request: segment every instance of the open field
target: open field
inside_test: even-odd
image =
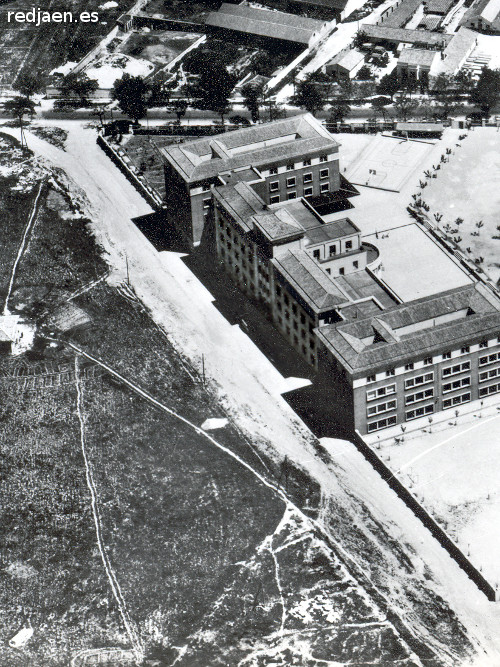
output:
[[[450,230],[450,236],[460,238],[459,246],[474,259],[485,258],[480,265],[493,280],[497,281],[500,277],[500,239],[493,237],[500,236],[498,228],[500,207],[500,133],[494,128],[478,128],[468,132],[467,137],[460,142],[448,163],[442,165],[435,179],[430,180],[428,185],[422,192],[422,197],[429,206],[431,214],[443,214],[438,226],[445,231]],[[463,223],[456,225],[457,218],[461,218]],[[479,221],[483,224],[479,229],[476,225]]]
[[[433,144],[420,141],[408,140],[392,137],[376,135],[346,172],[346,179],[357,185],[363,185],[375,188],[399,192],[404,184],[419,167],[433,148]]]
[[[478,409],[476,419],[438,431],[407,439],[398,445],[389,440],[382,447],[382,456],[397,476],[435,516],[450,536],[455,539],[462,550],[476,567],[481,568],[486,579],[494,586],[500,584],[500,536],[497,529],[500,519],[500,415],[493,409],[485,413]]]
[[[119,47],[118,51],[130,56],[150,61],[157,67],[165,66],[186,49],[201,36],[199,34],[193,33],[154,30],[150,30],[147,34],[140,31],[132,31]]]

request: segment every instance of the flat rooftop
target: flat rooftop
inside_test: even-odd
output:
[[[377,275],[403,303],[441,293],[449,290],[473,284],[473,280],[465,269],[460,266],[445,249],[433,240],[418,223],[412,223],[380,233],[364,236],[363,239],[375,245],[379,251],[381,264]]]

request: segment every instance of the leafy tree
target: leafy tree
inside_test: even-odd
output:
[[[450,113],[457,110],[458,106],[459,106],[460,96],[457,90],[457,84],[453,77],[445,74],[440,74],[435,78],[430,94],[438,110],[440,117],[447,118]]]
[[[477,105],[485,115],[489,115],[490,111],[497,104],[500,94],[500,70],[492,70],[486,67],[482,71],[480,77],[471,93],[470,98],[471,102]]]
[[[264,100],[263,87],[261,86],[246,85],[242,90],[243,102],[244,105],[250,113],[253,122],[257,122],[260,118],[260,106]]]
[[[164,85],[160,81],[155,81],[149,84],[148,89],[147,97],[148,107],[162,107],[167,106],[170,98],[170,90]]]
[[[335,123],[343,123],[345,119],[349,114],[351,110],[350,106],[345,102],[340,101],[331,106],[330,110],[330,114],[328,118],[328,122]]]
[[[168,110],[176,114],[177,119],[177,123],[180,125],[181,120],[185,115],[187,111],[188,107],[188,102],[185,100],[180,99],[174,100],[168,105]]]
[[[14,116],[18,121],[21,133],[21,139],[23,142],[23,120],[25,115],[29,114],[33,116],[35,112],[34,102],[27,97],[22,96],[18,96],[14,98],[6,101],[3,106],[5,114]]]
[[[381,79],[377,87],[377,93],[380,95],[386,95],[390,97],[391,101],[393,101],[394,95],[399,91],[400,87],[400,82],[399,82],[396,69],[389,74],[384,75]]]
[[[120,109],[137,123],[142,118],[146,115],[147,111],[150,92],[150,88],[141,76],[133,76],[126,72],[121,78],[115,81],[112,92],[112,98],[118,101]]]
[[[326,102],[325,97],[319,86],[312,81],[308,80],[305,80],[298,83],[295,94],[290,99],[291,104],[298,107],[306,109],[310,113],[314,114],[321,110],[325,106]]]
[[[245,117],[239,114],[238,114],[231,116],[229,120],[232,124],[242,126],[246,126],[250,125],[250,121]]]
[[[418,106],[418,101],[411,98],[407,91],[403,91],[397,95],[394,101],[394,106],[397,112],[399,117],[404,121],[406,121],[413,110],[414,111]]]
[[[367,65],[363,65],[358,72],[356,76],[357,80],[364,81],[373,80],[374,78],[373,73],[372,75],[371,68]]]
[[[371,106],[376,116],[381,113],[385,121],[387,113],[385,108],[390,102],[390,98],[383,96],[372,98]]]
[[[98,82],[94,79],[90,79],[86,73],[80,72],[76,73],[69,73],[68,75],[64,76],[59,86],[62,97],[76,97],[83,103],[87,103],[89,97],[98,87]]]
[[[44,79],[40,75],[24,72],[16,78],[13,89],[19,92],[21,96],[30,99],[35,93],[41,93],[44,89]]]
[[[232,92],[237,81],[237,77],[232,74],[224,67],[217,67],[212,70],[207,70],[201,74],[197,83],[193,89],[193,94],[194,98],[193,105],[195,108],[215,111],[220,115],[222,125],[224,122],[224,116],[230,111],[230,104],[229,99]]]

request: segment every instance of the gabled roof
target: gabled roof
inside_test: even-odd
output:
[[[430,68],[438,52],[433,50],[414,48],[403,48],[398,59],[398,64],[402,64],[406,65],[428,67]]]
[[[193,183],[215,178],[220,172],[247,166],[260,167],[289,159],[299,158],[304,154],[316,151],[320,152],[338,148],[339,144],[311,114],[304,114],[293,117],[221,134],[213,138],[208,137],[160,149],[164,157],[178,172],[186,182]]]
[[[242,5],[223,3],[217,12],[210,12],[204,24],[210,26],[220,28],[307,45],[313,34],[322,28],[324,23],[320,21],[282,12]]]
[[[384,368],[440,352],[449,347],[456,347],[500,333],[500,301],[481,282],[432,297],[396,306],[371,317],[322,327],[316,330],[319,337],[329,350],[352,375],[359,376],[370,374]]]
[[[452,35],[430,32],[423,30],[418,30],[395,28],[383,25],[377,25],[363,24],[360,32],[369,38],[389,41],[432,46],[439,48],[443,48],[452,40]]]
[[[327,65],[328,66],[337,65],[349,71],[353,70],[356,67],[362,62],[364,62],[366,54],[356,49],[350,49],[347,51],[341,52],[334,57]]]

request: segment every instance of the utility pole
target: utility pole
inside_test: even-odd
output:
[[[204,354],[202,354],[202,378],[203,386],[205,386],[206,379],[205,374],[205,363]]]
[[[126,268],[127,284],[130,288],[130,282],[129,269],[128,256],[127,253],[125,257],[126,261]]]

